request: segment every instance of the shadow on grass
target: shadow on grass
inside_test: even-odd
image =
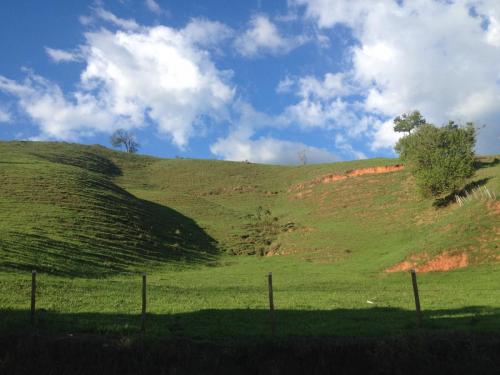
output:
[[[456,201],[456,196],[465,197],[470,191],[474,189],[483,186],[492,178],[488,177],[474,181],[473,181],[464,186],[460,191],[454,192],[450,194],[445,197],[436,199],[433,204],[434,207],[439,208],[443,208],[448,206]]]
[[[151,232],[159,239],[160,243],[159,251],[161,256],[167,256],[167,259],[180,260],[192,263],[199,263],[212,260],[214,256],[218,254],[219,250],[217,241],[209,235],[192,219],[171,208],[150,201],[140,200],[140,203],[153,219],[149,223]],[[165,247],[170,248],[172,253],[163,251]]]
[[[408,334],[417,330],[415,311],[386,307],[374,307],[363,309],[302,310],[275,310],[274,317],[277,337],[308,336],[330,336],[351,337],[382,336]],[[205,339],[248,339],[271,337],[271,320],[270,311],[263,309],[207,309],[198,311],[172,314],[162,314],[148,313],[146,319],[147,334],[152,337],[181,337]],[[138,314],[102,313],[64,313],[48,310],[37,311],[37,327],[39,331],[51,333],[88,333],[131,334],[140,333],[140,305],[138,304]],[[500,333],[500,309],[477,306],[470,306],[456,309],[427,310],[423,312],[423,322],[422,329],[431,331],[468,332],[472,331]],[[2,317],[0,331],[13,333],[29,331],[29,311],[2,309],[0,313]]]
[[[500,159],[499,159],[496,157],[491,160],[487,161],[479,159],[475,162],[475,168],[477,169],[493,167],[499,164],[500,164]]]
[[[64,233],[64,228],[54,224],[54,233],[28,233],[11,231],[0,240],[0,248],[3,252],[0,262],[0,269],[15,269],[29,272],[33,269],[53,275],[90,278],[108,276],[119,273],[136,272],[142,268],[165,262],[181,265],[212,263],[217,257],[219,250],[217,242],[191,219],[171,208],[130,196],[134,203],[134,212],[126,212],[131,216],[135,215],[139,220],[123,216],[117,216],[114,212],[96,217],[95,221],[90,217],[75,223],[71,230],[71,234]],[[140,227],[128,229],[133,225],[140,225]]]
[[[109,159],[94,152],[84,151],[79,149],[62,152],[56,149],[51,151],[42,153],[31,153],[35,156],[53,163],[56,163],[73,166],[82,168],[90,171],[104,174],[110,177],[123,175],[121,169],[113,162]]]
[[[138,198],[115,183],[110,177],[121,175],[121,169],[112,161],[98,153],[71,149],[61,152],[58,145],[53,145],[42,152],[32,154],[54,163],[73,166],[70,174],[65,168],[51,175],[48,194],[43,190],[33,195],[50,208],[40,209],[37,205],[40,201],[34,200],[32,215],[36,217],[24,230],[13,227],[4,231],[0,239],[0,269],[35,270],[55,275],[83,277],[101,277],[118,273],[137,272],[161,262],[172,262],[180,265],[213,262],[218,252],[218,243],[190,218],[172,208]],[[20,195],[13,204],[20,203],[20,209],[28,211]],[[31,197],[30,187],[26,184],[26,196]],[[73,183],[65,184],[68,177]]]
[[[10,232],[8,237],[0,238],[0,246],[7,252],[0,262],[0,269],[15,269],[27,271],[35,270],[54,275],[89,278],[107,276],[118,273],[135,272],[143,266],[152,266],[156,263],[167,262],[182,264],[200,264],[214,261],[218,253],[217,242],[191,219],[170,208],[145,201],[139,203],[146,211],[141,222],[143,226],[141,233],[137,233],[135,238],[122,238],[120,233],[112,233],[98,228],[91,233],[84,229],[84,222],[80,230],[73,230],[72,238],[55,239],[49,235],[17,232]]]
[[[146,335],[139,335],[139,315],[81,313],[65,314],[48,311],[39,313],[38,330],[28,330],[29,311],[11,310],[0,310],[0,371],[7,373],[58,373],[109,373],[132,374],[143,373],[268,374],[380,373],[422,374],[435,373],[496,373],[500,368],[499,310],[472,306],[459,309],[425,311],[424,330],[416,331],[414,323],[414,312],[394,308],[342,309],[328,311],[276,310],[277,336],[270,337],[269,312],[264,310],[209,310],[168,315],[148,314]],[[470,333],[478,327],[487,328],[488,334]]]

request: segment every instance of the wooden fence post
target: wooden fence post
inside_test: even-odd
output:
[[[146,310],[146,275],[144,272],[142,275],[142,306],[141,325],[141,331],[144,332],[145,330]]]
[[[268,279],[269,299],[270,316],[271,328],[271,332],[274,337],[276,329],[275,324],[274,308],[273,291],[272,278],[272,274],[271,271],[268,275]]]
[[[420,303],[419,294],[417,282],[416,273],[415,269],[410,270],[412,282],[413,287],[415,302],[417,318],[417,326],[421,328],[422,322],[421,310]]]
[[[32,270],[32,274],[31,293],[31,323],[34,327],[36,324],[36,274],[37,274],[36,270]]]

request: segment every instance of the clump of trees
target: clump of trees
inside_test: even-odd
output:
[[[395,148],[402,160],[415,178],[419,190],[425,196],[439,196],[452,193],[461,189],[465,183],[474,173],[475,156],[474,149],[476,141],[476,128],[472,122],[462,126],[451,121],[446,126],[438,127],[427,122],[417,110],[394,118],[394,131],[408,133],[398,141]]]
[[[140,146],[135,137],[132,133],[128,132],[123,129],[117,129],[111,136],[110,141],[113,147],[119,148],[124,147],[126,152],[131,153],[136,153]]]

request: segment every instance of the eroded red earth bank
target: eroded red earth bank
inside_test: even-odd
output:
[[[383,166],[364,168],[348,171],[342,174],[330,174],[318,177],[311,181],[297,184],[293,186],[289,189],[289,192],[294,191],[301,190],[305,188],[309,188],[315,185],[320,184],[332,183],[338,181],[367,174],[379,174],[393,172],[403,170],[404,166],[400,164],[389,166]]]

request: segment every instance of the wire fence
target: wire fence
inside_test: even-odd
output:
[[[429,315],[440,316],[455,313],[470,314],[470,309],[451,309],[438,308],[444,299],[469,300],[473,297],[475,301],[484,299],[500,298],[500,289],[489,287],[464,288],[458,284],[436,285],[435,280],[427,279],[423,282],[419,282],[416,271],[412,270],[406,286],[382,285],[383,280],[379,280],[376,288],[368,282],[362,287],[354,288],[346,283],[338,285],[330,284],[329,292],[325,291],[326,282],[321,282],[321,288],[294,288],[293,286],[279,287],[279,282],[274,284],[272,272],[267,275],[267,307],[270,325],[270,334],[275,336],[277,322],[280,311],[280,304],[283,298],[292,294],[296,305],[301,305],[297,300],[304,296],[303,306],[314,310],[314,303],[310,304],[312,298],[328,293],[329,298],[333,300],[342,295],[357,296],[357,300],[366,307],[377,307],[381,309],[399,309],[403,306],[407,309],[414,308],[413,322],[418,328],[422,327],[427,306],[435,309]],[[137,321],[142,332],[146,331],[148,316],[148,305],[150,294],[154,294],[148,287],[148,278],[145,273],[141,277],[141,286],[140,291],[131,291],[137,298]],[[37,314],[37,307],[40,301],[40,289],[36,271],[32,271],[30,302],[30,320],[32,328],[37,328],[38,323]],[[262,288],[238,286],[234,286],[230,291],[235,294],[235,299],[242,299],[248,294],[262,293],[262,298],[265,299]],[[168,287],[157,280],[151,284],[152,289],[162,287],[161,292],[175,291],[179,295],[192,290],[192,286],[181,288],[177,286]],[[90,291],[83,290],[75,296],[68,297],[74,302],[91,301],[94,296],[95,288]],[[349,310],[353,305],[341,300],[334,308],[340,310]],[[219,293],[228,293],[228,288],[220,286]],[[196,294],[200,299],[203,294],[203,287]],[[130,295],[131,290],[124,290],[124,294]],[[115,284],[121,282],[114,280],[106,280]],[[492,274],[486,271],[483,275]],[[261,310],[265,310],[263,303]],[[288,308],[288,312],[294,309]],[[476,310],[473,314],[478,315]]]

